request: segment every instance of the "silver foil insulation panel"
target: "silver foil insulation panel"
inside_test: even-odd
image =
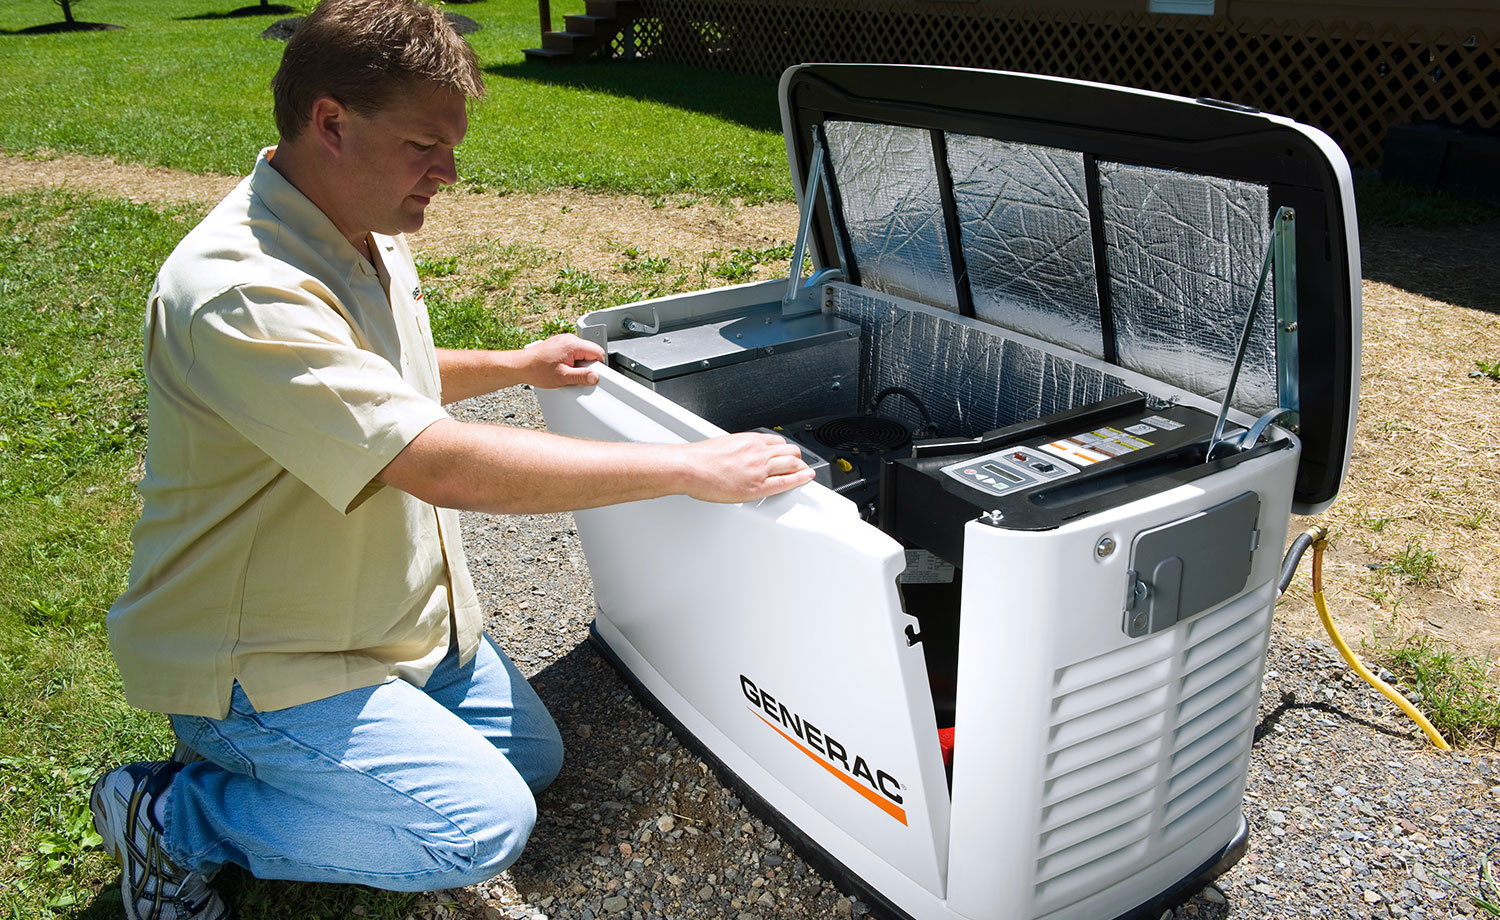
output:
[[[1002,329],[953,320],[944,316],[905,307],[875,293],[843,285],[831,285],[828,298],[833,315],[861,326],[858,388],[860,408],[869,408],[880,394],[894,386],[915,395],[938,432],[948,436],[972,436],[996,428],[1087,405],[1131,391],[1122,380],[1027,344],[1007,339]],[[881,404],[879,414],[894,417],[917,429],[925,423],[920,410],[901,394],[891,394]]]
[[[1269,198],[1266,187],[1174,171],[1099,163],[1100,187],[1110,284],[1120,365],[1218,401],[1222,400],[1270,236]],[[1233,405],[1257,416],[1277,406],[1274,308],[1261,303]]]
[[[1222,400],[1271,232],[1267,187],[1223,178],[1097,161],[1097,207],[1091,216],[1084,152],[889,125],[830,120],[825,126],[830,161],[853,258],[863,287],[947,310],[958,310],[959,299],[942,202],[940,143],[951,183],[960,243],[976,319],[1093,357],[1107,357],[1104,298],[1112,321],[1116,364],[1215,401]],[[1049,381],[1029,388],[1033,396],[984,396],[980,392],[1012,377],[953,362],[976,359],[957,347],[970,333],[933,333],[926,346],[947,348],[943,353],[912,351],[909,376],[952,376],[950,413],[968,430],[973,418],[1016,418],[1006,404],[1033,398],[1048,406],[1078,386],[1098,385],[1055,369],[1035,372]],[[1274,314],[1267,285],[1233,404],[1257,416],[1277,406]],[[1103,259],[1096,258],[1095,239],[1103,239]]]
[[[961,232],[977,318],[1097,357],[1103,357],[1101,311],[1093,273],[1094,254],[1082,155],[1076,152],[951,134],[946,139]]]
[[[957,310],[952,265],[948,249],[931,132],[907,127],[835,121],[825,127],[852,255],[861,270],[863,283],[875,290],[951,310]]]

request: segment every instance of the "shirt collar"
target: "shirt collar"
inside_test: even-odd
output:
[[[327,215],[271,165],[270,160],[276,148],[268,147],[261,151],[250,176],[250,192],[281,223],[288,226],[302,239],[317,247],[329,261],[347,268],[350,273],[375,274],[375,270],[337,228]],[[380,245],[381,237],[371,233],[372,245]]]

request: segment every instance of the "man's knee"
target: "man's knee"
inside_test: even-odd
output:
[[[550,785],[560,774],[564,760],[564,746],[559,733],[554,729],[551,738],[538,743],[534,764],[523,774],[533,793],[538,793]]]
[[[497,789],[491,783],[477,782],[470,788],[467,802],[459,803],[441,820],[441,827],[427,829],[407,828],[416,839],[413,853],[420,853],[429,867],[412,871],[405,884],[391,886],[418,890],[475,885],[496,876],[515,862],[522,852],[535,826],[537,815],[535,800],[524,785],[515,782],[511,788]]]
[[[501,873],[519,858],[535,826],[537,815],[535,800],[529,794],[505,796],[503,804],[496,802],[471,814],[468,820],[472,825],[465,833],[464,845],[453,852],[452,865],[453,878],[451,883],[445,882],[446,887],[474,885],[487,880]]]
[[[542,710],[539,717],[532,717],[527,720],[523,730],[513,735],[503,736],[492,741],[534,794],[539,793],[553,782],[561,772],[564,759],[564,748],[560,732],[551,718]]]

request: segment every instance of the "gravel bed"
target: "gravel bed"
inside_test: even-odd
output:
[[[588,571],[570,515],[502,516],[466,514],[464,532],[472,574],[487,611],[487,627],[535,685],[559,724],[568,752],[563,774],[540,798],[538,825],[520,862],[488,885],[426,895],[413,914],[419,918],[595,920],[833,918],[875,917],[864,903],[839,891],[761,821],[650,713],[587,641],[593,601]],[[1326,641],[1296,638],[1277,628],[1272,638],[1244,809],[1251,828],[1248,852],[1230,872],[1165,918],[1440,918],[1479,915],[1472,903],[1445,880],[1475,890],[1480,859],[1500,838],[1500,759],[1493,752],[1441,755],[1391,705],[1351,673]],[[544,428],[531,391],[519,388],[460,404],[456,417]]]

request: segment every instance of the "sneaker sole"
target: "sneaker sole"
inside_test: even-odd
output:
[[[95,781],[90,794],[90,807],[93,828],[102,839],[103,849],[118,862],[123,862],[120,852],[114,845],[117,835],[113,833],[106,793],[103,788],[110,774],[106,774]]]
[[[116,815],[113,807],[115,800],[104,787],[111,773],[107,773],[95,782],[90,792],[90,807],[93,827],[102,839],[102,848],[121,866],[120,889],[123,910],[128,920],[141,920],[134,909],[132,894],[129,888],[129,874],[122,851],[118,845],[121,835],[114,832],[114,821],[128,821],[128,815]]]
[[[108,792],[105,786],[110,773],[107,773],[95,782],[90,792],[90,807],[93,827],[102,839],[102,848],[121,865],[120,891],[124,913],[128,920],[144,920],[136,909],[133,895],[130,889],[130,873],[123,854],[117,845],[124,835],[114,833],[115,822],[119,822],[121,826],[129,826],[131,819],[129,802],[122,802]],[[227,920],[232,915],[215,895],[216,906],[210,906],[193,920]]]

